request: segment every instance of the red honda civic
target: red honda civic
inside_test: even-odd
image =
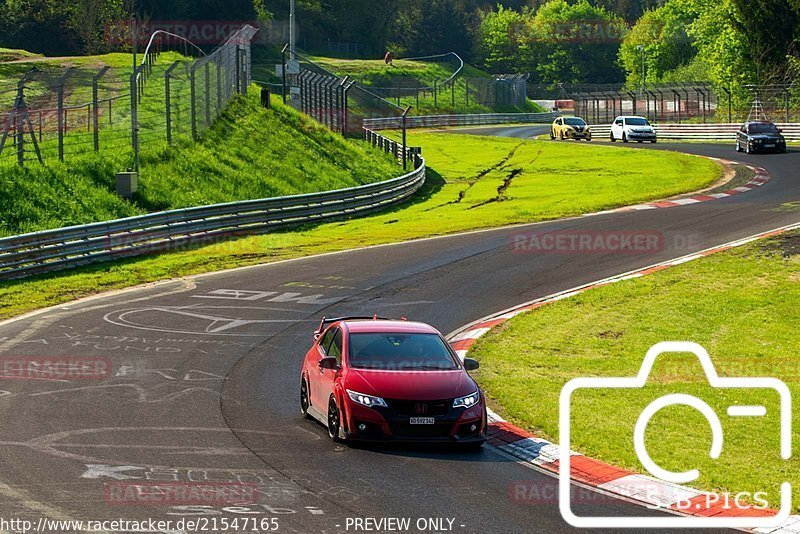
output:
[[[302,415],[315,419],[327,426],[329,436],[336,441],[391,441],[435,442],[460,444],[470,448],[479,448],[487,439],[486,405],[483,393],[466,371],[478,369],[478,361],[467,358],[462,363],[445,339],[435,328],[423,323],[379,318],[348,317],[332,319],[323,318],[319,328],[314,334],[314,344],[306,355],[301,369],[300,401]]]

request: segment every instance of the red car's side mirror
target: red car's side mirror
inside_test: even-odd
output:
[[[479,368],[479,362],[476,360],[469,358],[465,358],[463,364],[464,362],[464,366],[465,370],[470,371],[475,370]]]
[[[329,356],[320,359],[318,364],[320,369],[338,370],[339,366],[338,362],[336,358],[331,356]]]

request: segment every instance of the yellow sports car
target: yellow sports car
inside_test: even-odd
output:
[[[591,142],[592,137],[590,128],[584,120],[579,117],[557,117],[551,126],[550,139],[558,139],[562,140],[569,139],[584,139]]]

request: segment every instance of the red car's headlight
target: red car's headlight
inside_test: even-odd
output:
[[[370,407],[374,407],[378,406],[387,407],[386,402],[382,398],[361,393],[353,391],[347,389],[347,393],[351,400],[355,402],[364,406]]]
[[[480,398],[479,390],[472,394],[462,397],[454,399],[453,408],[463,407],[468,408],[473,406],[479,402]]]

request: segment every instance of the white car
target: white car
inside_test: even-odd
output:
[[[611,125],[610,136],[610,140],[614,142],[621,139],[623,142],[636,141],[640,143],[646,141],[653,143],[657,143],[657,136],[655,131],[646,118],[638,116],[618,116]]]

